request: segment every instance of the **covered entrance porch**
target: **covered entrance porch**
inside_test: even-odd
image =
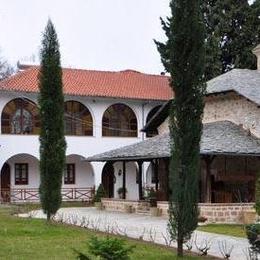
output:
[[[260,145],[259,140],[238,126],[228,121],[224,121],[205,124],[201,144],[201,169],[199,178],[200,192],[200,202],[201,216],[205,217],[211,222],[240,222],[243,212],[253,211],[253,205],[255,197],[255,183],[257,174],[260,168]],[[128,146],[88,158],[87,161],[98,161],[121,162],[123,165],[128,162],[135,162],[138,166],[138,173],[137,177],[138,187],[138,196],[136,200],[125,200],[125,193],[121,200],[113,198],[105,199],[103,201],[105,208],[109,210],[117,210],[121,211],[126,208],[125,205],[132,205],[133,211],[136,211],[145,202],[145,195],[147,190],[152,189],[155,191],[157,199],[157,206],[160,210],[161,214],[166,216],[168,212],[169,176],[170,138],[168,133],[144,141],[133,145]],[[145,178],[151,181],[144,183],[143,162],[150,162],[150,178]],[[126,176],[131,173],[125,171],[123,166],[122,188],[126,187]]]

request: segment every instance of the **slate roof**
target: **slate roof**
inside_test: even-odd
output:
[[[221,75],[207,82],[207,94],[215,94],[223,92],[234,91],[250,100],[260,106],[260,70],[236,69],[231,70],[231,71]]]
[[[248,132],[237,125],[229,121],[220,121],[216,122],[204,124],[201,145],[201,155],[237,155],[260,156],[260,140],[254,136],[250,135]],[[140,159],[147,160],[157,158],[165,158],[170,156],[170,138],[168,133],[166,133],[138,143],[113,150],[87,158],[86,161],[106,161],[135,160]]]
[[[68,95],[99,97],[126,98],[131,99],[154,100],[159,100],[166,101],[172,98],[173,94],[169,84],[169,77],[162,75],[155,75],[147,74],[132,70],[127,70],[115,72],[77,69],[63,68],[63,77],[64,93]],[[38,80],[39,66],[32,66],[0,82],[0,90],[28,92],[38,92]]]

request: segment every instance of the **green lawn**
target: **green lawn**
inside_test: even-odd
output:
[[[244,225],[234,224],[209,224],[207,225],[198,227],[198,230],[212,233],[228,235],[238,237],[246,237],[245,228],[245,226]]]
[[[0,259],[15,259],[19,260],[48,259],[53,259],[57,260],[62,259],[76,259],[73,249],[86,253],[87,253],[87,241],[94,233],[85,229],[57,224],[47,225],[44,220],[30,219],[24,219],[13,216],[10,215],[10,208],[4,207],[0,207]],[[129,239],[126,243],[137,246],[131,256],[131,259],[145,259],[158,260],[177,259],[175,251],[162,247]],[[183,259],[199,259],[201,257],[187,256]],[[103,236],[103,234],[98,234],[99,236]]]

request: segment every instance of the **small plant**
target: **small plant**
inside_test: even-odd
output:
[[[150,188],[147,193],[146,199],[149,200],[151,208],[152,207],[156,207],[157,205],[157,192],[153,189],[155,188]]]
[[[250,243],[250,247],[252,251],[258,254],[260,253],[260,224],[251,224],[246,226],[246,231],[249,243]]]
[[[101,183],[98,188],[94,197],[94,202],[101,202],[101,199],[105,197],[106,197],[106,192],[103,185]]]
[[[90,239],[88,247],[89,249],[89,253],[95,256],[99,259],[108,260],[126,260],[130,259],[129,255],[133,250],[134,246],[128,246],[126,245],[124,240],[116,238],[111,237],[99,238],[95,236]],[[88,255],[84,255],[83,253],[79,252],[77,252],[77,259],[83,259],[81,260],[90,259]]]
[[[122,187],[121,187],[119,188],[118,188],[117,192],[120,198],[123,198],[124,190],[125,192],[126,193],[127,193],[127,189]]]

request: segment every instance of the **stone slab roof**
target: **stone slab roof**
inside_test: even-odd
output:
[[[223,92],[234,91],[255,103],[260,106],[260,70],[236,69],[231,70],[231,71],[221,75],[207,82],[207,95],[214,94]]]
[[[216,122],[204,124],[201,145],[201,155],[237,155],[260,156],[260,140],[254,136],[250,135],[248,132],[232,122],[226,121],[220,121]],[[145,140],[138,143],[113,150],[87,158],[86,161],[103,161],[138,160],[138,159],[147,160],[157,158],[165,158],[170,156],[170,138],[168,133]]]

